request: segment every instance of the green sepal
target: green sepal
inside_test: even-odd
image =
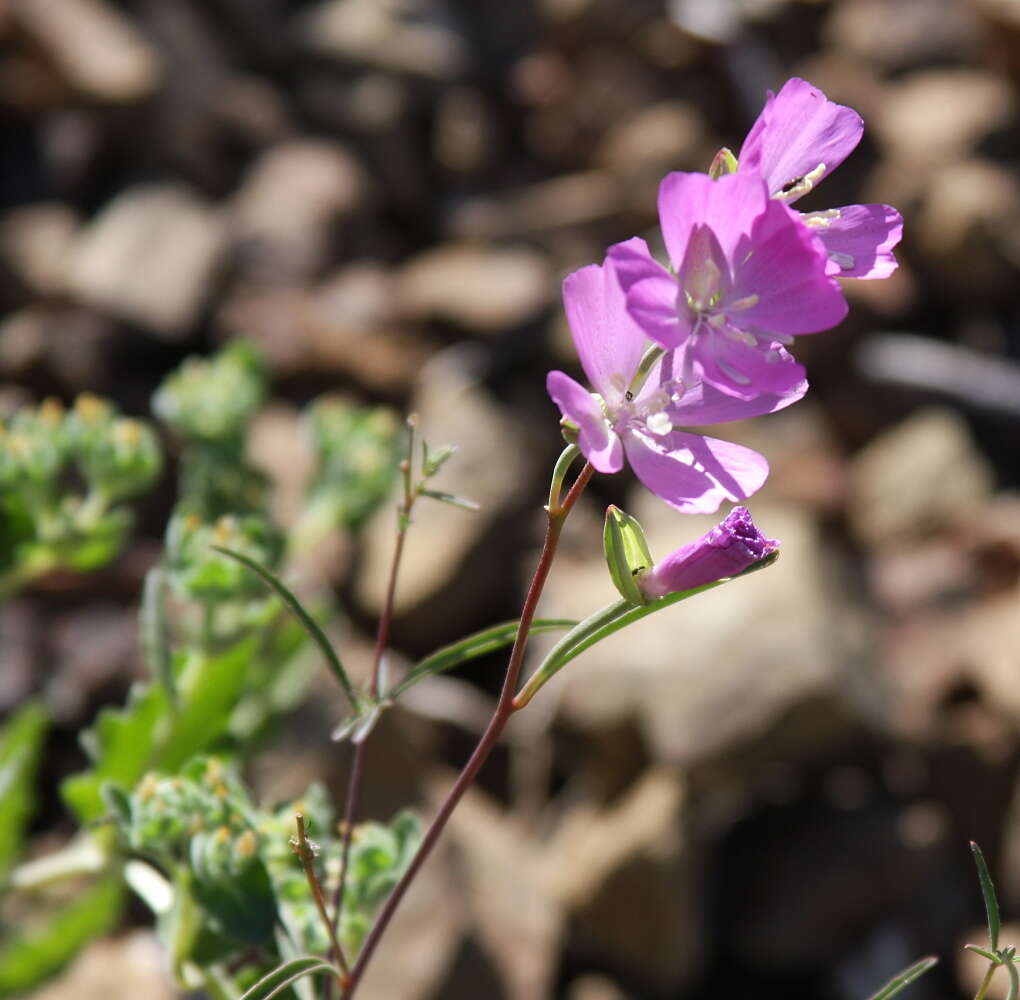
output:
[[[642,605],[649,602],[637,585],[637,575],[652,566],[653,562],[644,532],[638,521],[614,505],[607,507],[603,536],[605,556],[611,579],[621,596],[631,604]]]
[[[722,147],[716,154],[709,168],[708,174],[713,180],[717,180],[726,175],[736,173],[738,169],[738,161],[730,149],[726,147]]]

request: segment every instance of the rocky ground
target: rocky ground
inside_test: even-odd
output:
[[[720,593],[652,618],[572,664],[516,722],[411,897],[363,992],[366,1000],[804,997],[863,999],[894,969],[927,952],[944,962],[907,995],[922,1000],[972,996],[982,971],[960,958],[962,941],[980,938],[981,906],[966,841],[980,840],[994,867],[1007,916],[1020,917],[1020,806],[1015,791],[1020,742],[1020,96],[1020,4],[1012,0],[531,0],[6,0],[0,4],[0,413],[45,395],[110,394],[127,413],[145,414],[158,381],[185,356],[244,334],[265,351],[277,390],[256,431],[253,457],[280,479],[283,515],[302,478],[296,407],[325,388],[419,412],[428,439],[460,444],[443,485],[482,501],[477,516],[437,505],[421,515],[411,535],[393,638],[396,654],[416,655],[488,622],[513,617],[539,540],[544,481],[557,450],[556,412],[543,393],[547,368],[574,365],[557,289],[565,272],[600,258],[607,243],[653,230],[656,183],[667,169],[705,169],[720,144],[738,145],[769,87],[800,74],[865,116],[866,139],[810,207],[885,200],[907,218],[900,270],[888,281],[848,283],[851,315],[839,329],[797,344],[814,386],[804,404],[731,431],[767,455],[774,475],[752,506],[757,521],[784,545],[778,566]],[[95,576],[44,580],[0,609],[0,712],[40,692],[59,721],[48,753],[37,843],[58,843],[71,829],[55,795],[57,779],[82,765],[74,734],[139,671],[135,618],[140,578],[156,556],[172,493],[170,481],[143,505],[140,537],[116,564]],[[447,786],[487,713],[499,669],[497,662],[420,687],[384,723],[373,746],[368,807],[381,816],[410,801],[427,811]],[[612,595],[599,555],[602,507],[619,502],[646,524],[654,550],[667,550],[705,530],[709,520],[679,517],[622,476],[597,483],[575,515],[543,604],[547,614],[581,616]],[[341,793],[347,754],[327,744],[336,702],[322,677],[321,690],[252,771],[261,795],[287,797],[317,775]],[[39,997],[171,996],[149,933],[141,923],[92,948]],[[365,644],[382,597],[393,531],[390,509],[338,553],[332,574]]]

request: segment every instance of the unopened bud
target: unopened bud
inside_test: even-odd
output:
[[[717,180],[723,176],[730,174],[736,173],[738,168],[738,161],[730,149],[723,147],[717,153],[713,159],[708,171],[709,175],[713,180]]]
[[[637,585],[636,576],[649,568],[653,563],[643,530],[637,520],[611,504],[607,509],[604,530],[604,547],[607,563],[612,581],[623,598],[635,604],[644,604],[648,600]]]

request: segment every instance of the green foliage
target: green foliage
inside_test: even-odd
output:
[[[401,456],[401,425],[395,414],[387,408],[359,408],[337,397],[323,396],[308,406],[305,416],[316,460],[316,470],[308,492],[308,517],[313,521],[326,521],[352,531],[357,529],[389,493]]]
[[[938,959],[934,957],[927,957],[918,961],[899,973],[890,980],[876,993],[869,1000],[889,1000],[900,993],[907,986],[918,979],[938,963]]]
[[[58,566],[85,572],[108,562],[121,549],[131,524],[130,512],[117,504],[146,490],[156,480],[163,462],[154,433],[144,422],[121,417],[109,402],[83,394],[69,414],[54,399],[18,412],[5,423],[0,423],[0,597]],[[78,492],[69,484],[76,480],[84,483],[85,492]]]
[[[33,702],[25,705],[10,719],[0,732],[0,885],[4,882],[11,867],[19,854],[24,831],[33,806],[32,783],[38,763],[42,746],[48,727],[48,718],[42,706]]]
[[[332,965],[318,958],[307,956],[294,958],[268,973],[242,995],[241,1000],[269,1000],[303,977],[322,972],[331,974],[337,978],[343,974]]]
[[[250,420],[262,405],[266,394],[266,385],[264,361],[251,343],[236,340],[210,359],[191,357],[165,379],[153,399],[153,409],[157,416],[187,441],[222,443],[240,440]]]
[[[76,899],[51,917],[46,923],[14,935],[0,950],[0,997],[22,995],[60,970],[86,942],[107,931],[115,924],[121,913],[123,888],[118,877],[110,876],[95,884],[78,895]]]

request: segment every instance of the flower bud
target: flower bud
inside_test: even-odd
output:
[[[648,599],[637,586],[636,577],[651,566],[652,560],[642,528],[636,520],[614,505],[607,507],[604,531],[604,547],[607,564],[613,582],[622,597],[635,604],[645,604]]]
[[[657,563],[637,579],[636,584],[646,600],[656,599],[674,593],[688,590],[734,576],[777,551],[779,543],[766,537],[758,530],[746,508],[736,506],[726,519],[695,542],[684,545]]]
[[[722,147],[717,153],[713,159],[708,171],[709,175],[713,180],[717,180],[724,175],[736,173],[738,168],[738,161],[730,149],[726,147]]]

